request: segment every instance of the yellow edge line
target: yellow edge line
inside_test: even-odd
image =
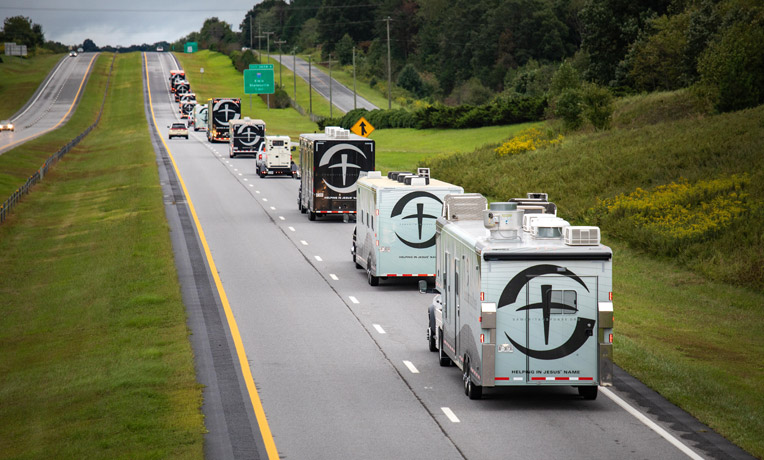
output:
[[[27,141],[27,140],[41,136],[51,131],[56,129],[66,118],[73,109],[85,82],[86,78],[88,77],[89,71],[95,59],[100,53],[96,53],[91,60],[80,84],[77,92],[73,101],[65,115],[59,120],[57,124],[50,128],[44,131],[38,133],[19,140],[7,145],[4,147],[5,151],[9,150],[15,145]]]
[[[164,138],[160,134],[159,136],[170,158],[184,194],[194,221],[218,292],[222,303],[232,336],[243,375],[269,459],[278,460],[279,457],[273,437],[268,424],[264,410],[253,380],[252,373],[245,352],[242,340],[226,294],[219,276],[201,225],[199,221],[193,204],[173,156]],[[156,121],[151,94],[146,52],[144,58],[151,115],[155,127],[158,133],[160,132]]]

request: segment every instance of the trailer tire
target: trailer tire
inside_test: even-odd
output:
[[[451,365],[452,361],[450,357],[446,354],[444,350],[443,335],[442,331],[440,331],[439,350],[438,348],[439,365],[442,367],[447,367]]]
[[[585,400],[596,400],[598,393],[598,386],[580,386],[577,388],[580,396]]]
[[[464,364],[463,374],[465,394],[472,400],[477,400],[482,399],[482,386],[475,384],[472,380],[470,374],[470,363],[469,358],[466,358]]]
[[[435,333],[432,329],[432,328],[428,327],[428,345],[429,351],[434,352],[438,351],[435,338]]]
[[[379,284],[379,277],[372,275],[371,268],[371,264],[372,263],[368,262],[367,267],[367,278],[369,285],[374,286],[378,286]]]
[[[316,213],[312,211],[309,211],[309,220],[311,221],[315,221],[316,219]]]

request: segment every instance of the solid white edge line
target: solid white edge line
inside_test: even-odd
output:
[[[449,407],[441,407],[441,409],[446,416],[448,417],[451,422],[456,423],[460,423],[459,419],[453,412]]]
[[[696,453],[680,441],[665,430],[629,404],[606,387],[600,387],[600,391],[603,393],[614,402],[648,427],[657,433],[688,456],[689,457],[696,460],[703,460],[704,458]]]
[[[404,365],[408,368],[411,373],[418,374],[419,372],[412,362],[405,360],[403,360]]]
[[[53,78],[64,65],[64,62],[66,62],[66,55],[58,62],[57,66],[53,72],[50,77],[42,88],[38,93],[34,100],[27,106],[25,110],[18,115],[10,119],[11,123],[13,123],[24,115],[37,101],[41,96],[47,87],[54,78]]]
[[[378,324],[373,324],[373,326],[377,331],[377,332],[381,334],[385,334],[386,333],[382,327]]]
[[[349,300],[350,299],[352,303],[357,304],[359,304],[360,303],[357,298],[353,296],[349,296]],[[374,324],[375,328],[378,328],[378,330],[382,329],[377,327],[379,326]]]

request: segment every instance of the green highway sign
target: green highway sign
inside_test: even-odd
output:
[[[275,89],[274,68],[273,64],[250,64],[250,68],[244,70],[244,94],[275,94]]]

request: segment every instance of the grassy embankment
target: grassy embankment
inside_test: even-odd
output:
[[[0,106],[0,120],[9,118],[21,108],[33,94],[50,71],[61,58],[62,54],[45,54],[23,59],[18,57],[4,56],[3,61],[0,65],[0,98],[3,102]]]
[[[181,300],[164,211],[155,158],[144,117],[140,53],[118,56],[104,113],[98,128],[49,173],[0,230],[0,318],[0,376],[0,458],[202,458],[204,426],[200,410],[201,388],[196,382],[184,308]],[[84,98],[96,97],[100,105],[105,82],[103,71],[112,56],[101,56]],[[93,115],[84,103],[75,116]]]
[[[392,170],[411,170],[421,160],[439,155],[469,151],[484,145],[497,143],[534,124],[499,126],[460,130],[434,130],[396,129],[375,130],[369,137],[376,141],[377,154],[376,159],[377,169],[386,172]],[[265,105],[258,97],[253,98],[253,110],[249,109],[248,99],[242,95],[242,77],[232,65],[229,58],[219,53],[202,51],[192,54],[176,54],[187,72],[187,77],[199,101],[207,97],[226,95],[242,97],[243,116],[265,119],[269,134],[287,134],[296,142],[301,133],[311,133],[318,130],[317,125],[291,109],[273,109],[267,110]],[[198,71],[198,67],[205,67],[204,82],[201,81]],[[307,92],[307,85],[301,90],[298,84],[298,94]],[[286,83],[287,69],[282,77]],[[276,61],[276,75],[278,75],[278,62]],[[314,108],[317,97],[314,93]],[[286,89],[291,88],[285,83]]]
[[[690,192],[699,183],[748,174],[739,189],[701,198],[708,205],[716,197],[741,199],[743,212],[722,223],[701,242],[682,241],[681,225],[657,215],[658,225],[677,225],[667,238],[675,237],[679,248],[675,256],[657,255],[655,248],[643,244],[635,225],[624,225],[635,232],[618,238],[610,232],[620,218],[612,215],[607,225],[603,224],[604,241],[614,248],[615,358],[619,365],[673,402],[759,458],[764,457],[764,327],[764,295],[760,289],[764,242],[760,217],[764,199],[764,107],[723,115],[701,116],[686,92],[640,96],[619,102],[614,130],[572,135],[557,146],[511,156],[497,157],[493,146],[429,161],[435,176],[461,184],[466,189],[502,200],[531,191],[545,191],[558,204],[561,216],[577,224],[596,223],[607,212],[601,201],[642,188],[651,191],[663,184],[688,182]],[[696,203],[686,211],[707,219],[727,210]],[[657,195],[650,195],[650,206],[662,206]],[[662,227],[655,225],[640,230],[657,233]],[[680,199],[668,205],[683,205]]]

